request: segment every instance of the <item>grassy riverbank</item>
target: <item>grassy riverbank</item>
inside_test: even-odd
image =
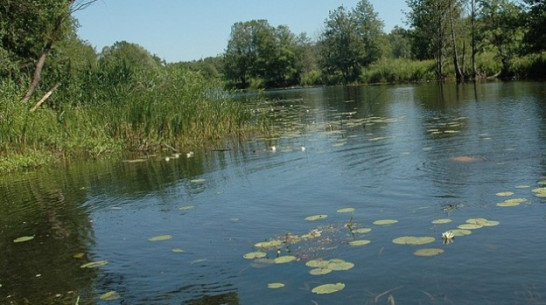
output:
[[[264,118],[251,114],[248,106],[236,101],[227,93],[219,89],[222,85],[208,82],[197,73],[171,71],[144,78],[135,77],[129,82],[110,87],[91,82],[85,85],[96,87],[82,91],[82,85],[60,87],[48,102],[32,112],[35,101],[25,105],[19,101],[25,89],[11,82],[0,83],[0,127],[0,173],[26,168],[33,168],[65,158],[77,157],[94,158],[119,154],[132,151],[149,152],[194,150],[225,139],[243,137],[258,131],[265,132]]]

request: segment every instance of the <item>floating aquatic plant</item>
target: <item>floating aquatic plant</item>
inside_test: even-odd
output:
[[[161,241],[172,239],[172,235],[158,235],[160,236],[155,236],[148,239],[148,240],[152,242]]]
[[[442,239],[445,244],[448,244],[453,242],[455,236],[452,232],[448,231],[442,233]]]
[[[358,228],[351,231],[354,233],[363,234],[365,234],[370,232],[373,230],[370,228]]]
[[[467,224],[462,224],[457,227],[460,229],[471,230],[478,229],[483,227],[483,225],[477,224],[465,223]]]
[[[443,249],[435,248],[425,248],[423,249],[419,249],[414,252],[414,255],[419,256],[435,256],[440,254],[444,252],[444,250]]]
[[[446,219],[437,219],[432,221],[432,224],[446,224],[452,222],[452,220],[450,219],[444,218]]]
[[[294,256],[289,255],[285,256],[281,256],[274,259],[274,261],[277,265],[278,264],[288,263],[296,260],[296,257]]]
[[[109,264],[107,260],[100,260],[98,261],[91,262],[81,265],[80,268],[95,268]]]
[[[119,299],[120,297],[119,293],[115,291],[111,291],[104,293],[100,295],[100,299],[102,300],[109,301]]]
[[[33,235],[31,236],[22,236],[17,238],[12,241],[15,243],[19,243],[29,241],[33,239],[34,239],[35,236]]]
[[[372,223],[375,225],[389,225],[393,224],[398,223],[398,220],[388,219],[384,219],[382,220],[377,220]]]
[[[277,289],[285,287],[285,284],[281,283],[277,283],[279,282],[275,283],[268,283],[268,288],[273,289]]]
[[[453,230],[448,230],[455,236],[464,236],[472,234],[472,231],[467,229],[451,229]]]
[[[173,248],[171,251],[174,253],[184,253],[185,251],[183,249],[179,248]]]
[[[337,213],[351,213],[355,211],[355,210],[356,209],[352,208],[348,207],[350,208],[345,208],[339,209],[338,208]]]
[[[394,244],[405,245],[421,245],[431,243],[435,241],[435,238],[433,237],[426,236],[422,237],[412,236],[404,236],[393,239],[392,241]]]
[[[509,191],[503,191],[505,192],[500,192],[496,193],[496,196],[502,197],[506,197],[514,195],[514,193]]]
[[[350,241],[349,244],[351,246],[363,246],[368,244],[372,242],[369,240],[361,239],[363,240],[358,240]]]
[[[318,286],[312,289],[312,292],[316,294],[328,294],[332,293],[337,292],[344,289],[346,284],[342,283],[338,282],[339,283],[331,284],[326,284]]]
[[[319,215],[317,215],[309,216],[304,219],[307,221],[315,221],[320,219],[324,219],[328,217],[327,215],[323,214]]]
[[[257,251],[255,252],[250,252],[243,255],[243,258],[247,259],[251,259],[262,258],[266,256],[267,254],[265,252]]]
[[[255,247],[260,248],[267,249],[274,248],[278,247],[282,245],[282,241],[280,240],[273,240],[269,241],[259,242],[254,245]]]
[[[513,199],[508,199],[502,202],[497,203],[496,205],[500,207],[509,207],[516,206],[520,205],[520,204],[528,201],[527,199],[523,198],[511,198]]]
[[[332,272],[334,270],[327,268],[314,268],[309,271],[309,274],[314,275],[322,275],[327,274]]]

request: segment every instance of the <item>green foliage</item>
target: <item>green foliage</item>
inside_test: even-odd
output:
[[[545,30],[546,26],[546,0],[523,0],[527,5],[526,27],[529,29],[525,36],[525,41],[528,47],[528,51],[533,52],[538,52],[546,50],[546,34]]]
[[[377,14],[373,9],[372,5],[366,0],[361,0],[354,9],[348,11],[342,6],[331,12],[328,18],[325,22],[325,29],[319,41],[319,48],[321,56],[320,63],[326,83],[348,83],[355,82],[360,75],[362,67],[365,67],[379,58],[381,49],[379,45],[382,32],[383,22],[377,18]]]
[[[435,64],[433,60],[421,61],[414,61],[406,59],[388,59],[384,58],[371,65],[366,69],[365,68],[360,79],[364,83],[389,83],[412,82],[420,82],[435,79]]]

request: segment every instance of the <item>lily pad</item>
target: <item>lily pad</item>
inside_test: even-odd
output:
[[[29,241],[33,239],[34,239],[35,236],[33,235],[31,236],[22,236],[13,240],[14,243],[19,243]]]
[[[500,224],[500,222],[486,219],[484,218],[470,218],[472,219],[468,219],[465,221],[469,224],[474,224],[484,226],[496,226]]]
[[[317,215],[309,216],[304,219],[307,221],[314,221],[327,218],[328,216],[324,214],[320,214],[322,215]]]
[[[515,193],[508,191],[504,191],[506,192],[500,192],[496,193],[497,196],[504,197],[511,196]]]
[[[102,300],[109,301],[119,299],[120,297],[119,293],[115,291],[111,291],[104,293],[100,295],[100,299]]]
[[[313,269],[312,269],[308,272],[312,275],[322,275],[327,274],[332,272],[332,269],[326,268],[315,268]]]
[[[446,219],[437,219],[432,221],[432,224],[446,224],[452,222],[452,220],[450,219],[444,218]]]
[[[279,264],[288,263],[296,260],[296,257],[294,256],[288,255],[286,256],[281,256],[274,259],[274,263]]]
[[[95,268],[109,264],[107,260],[99,260],[101,261],[96,261],[87,263],[80,266],[80,268]]]
[[[336,271],[342,271],[352,269],[354,266],[354,264],[341,259],[330,259],[328,263],[327,268]]]
[[[174,253],[184,253],[185,251],[183,249],[179,248],[173,248],[171,251]]]
[[[158,235],[160,236],[155,236],[148,239],[148,240],[152,242],[168,240],[172,238],[172,235]]]
[[[307,262],[306,261],[306,266],[313,268],[326,268],[329,262],[329,260],[318,259],[314,259]]]
[[[471,230],[478,229],[483,227],[483,225],[475,224],[465,223],[467,224],[462,224],[457,227],[460,229]]]
[[[259,242],[254,245],[255,247],[260,248],[267,249],[274,248],[278,247],[282,245],[282,241],[280,240],[273,240],[269,241]]]
[[[247,259],[251,259],[262,258],[266,256],[266,254],[265,252],[257,251],[255,252],[250,252],[243,255],[243,258]]]
[[[520,204],[528,201],[527,199],[523,198],[511,198],[513,199],[508,199],[502,202],[496,204],[497,206],[502,207],[507,207],[516,206],[520,205]]]
[[[467,229],[451,229],[453,230],[448,230],[455,236],[464,236],[472,234],[472,231]]]
[[[440,254],[444,252],[444,250],[443,249],[435,248],[425,248],[423,249],[419,249],[414,252],[414,255],[419,256],[435,256]]]
[[[394,238],[392,242],[396,244],[403,245],[421,245],[431,243],[435,241],[435,237],[424,236],[426,237],[408,236],[401,236],[403,237]]]
[[[351,213],[355,211],[355,209],[353,208],[341,208],[343,209],[339,209],[338,208],[337,213]]]
[[[369,240],[361,239],[363,240],[358,240],[350,241],[349,244],[351,246],[363,246],[368,244],[372,242]]]
[[[345,284],[341,283],[337,282],[339,283],[331,284],[326,284],[318,286],[312,289],[312,292],[316,294],[328,294],[332,293],[337,292],[344,289],[345,288]]]
[[[382,220],[377,220],[372,223],[375,225],[389,225],[393,224],[398,223],[398,220],[388,219],[384,219]]]
[[[190,210],[196,207],[193,205],[185,205],[187,206],[182,206],[178,209],[181,210]]]
[[[268,288],[273,289],[277,289],[285,287],[285,284],[281,283],[268,283]]]
[[[370,228],[358,228],[351,231],[354,233],[363,234],[371,232],[373,230]]]

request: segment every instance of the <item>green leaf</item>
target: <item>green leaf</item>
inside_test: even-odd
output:
[[[297,257],[288,255],[289,256],[281,256],[274,259],[274,261],[277,265],[278,264],[288,263],[296,260],[296,258]]]
[[[115,300],[120,298],[120,295],[115,291],[111,291],[101,294],[100,299],[103,300],[109,301],[111,300]]]
[[[33,235],[31,236],[22,236],[13,240],[14,243],[19,243],[29,241],[33,239],[34,239],[35,236]]]
[[[268,283],[268,288],[273,289],[277,289],[285,287],[285,284],[281,283]]]
[[[87,263],[80,266],[80,268],[95,268],[109,264],[107,260],[99,260],[101,261],[96,261]]]
[[[391,241],[395,244],[404,245],[421,245],[431,243],[435,241],[435,238],[426,236],[425,237],[409,236],[403,236],[394,239]]]
[[[397,220],[389,219],[384,219],[382,220],[377,220],[372,223],[375,225],[389,225],[394,224],[399,222]]]
[[[332,293],[337,292],[344,289],[346,284],[342,283],[338,282],[339,283],[331,284],[326,284],[318,286],[312,289],[312,292],[316,294],[328,294]]]
[[[321,215],[315,215],[306,217],[305,220],[310,221],[315,221],[320,219],[324,219],[328,217],[328,216],[323,214]]]
[[[419,249],[414,252],[414,255],[419,256],[435,256],[440,254],[444,252],[444,250],[443,249],[435,248],[426,248],[424,249]]]
[[[172,238],[172,235],[158,235],[160,236],[155,236],[148,239],[148,240],[152,242],[168,240]]]

